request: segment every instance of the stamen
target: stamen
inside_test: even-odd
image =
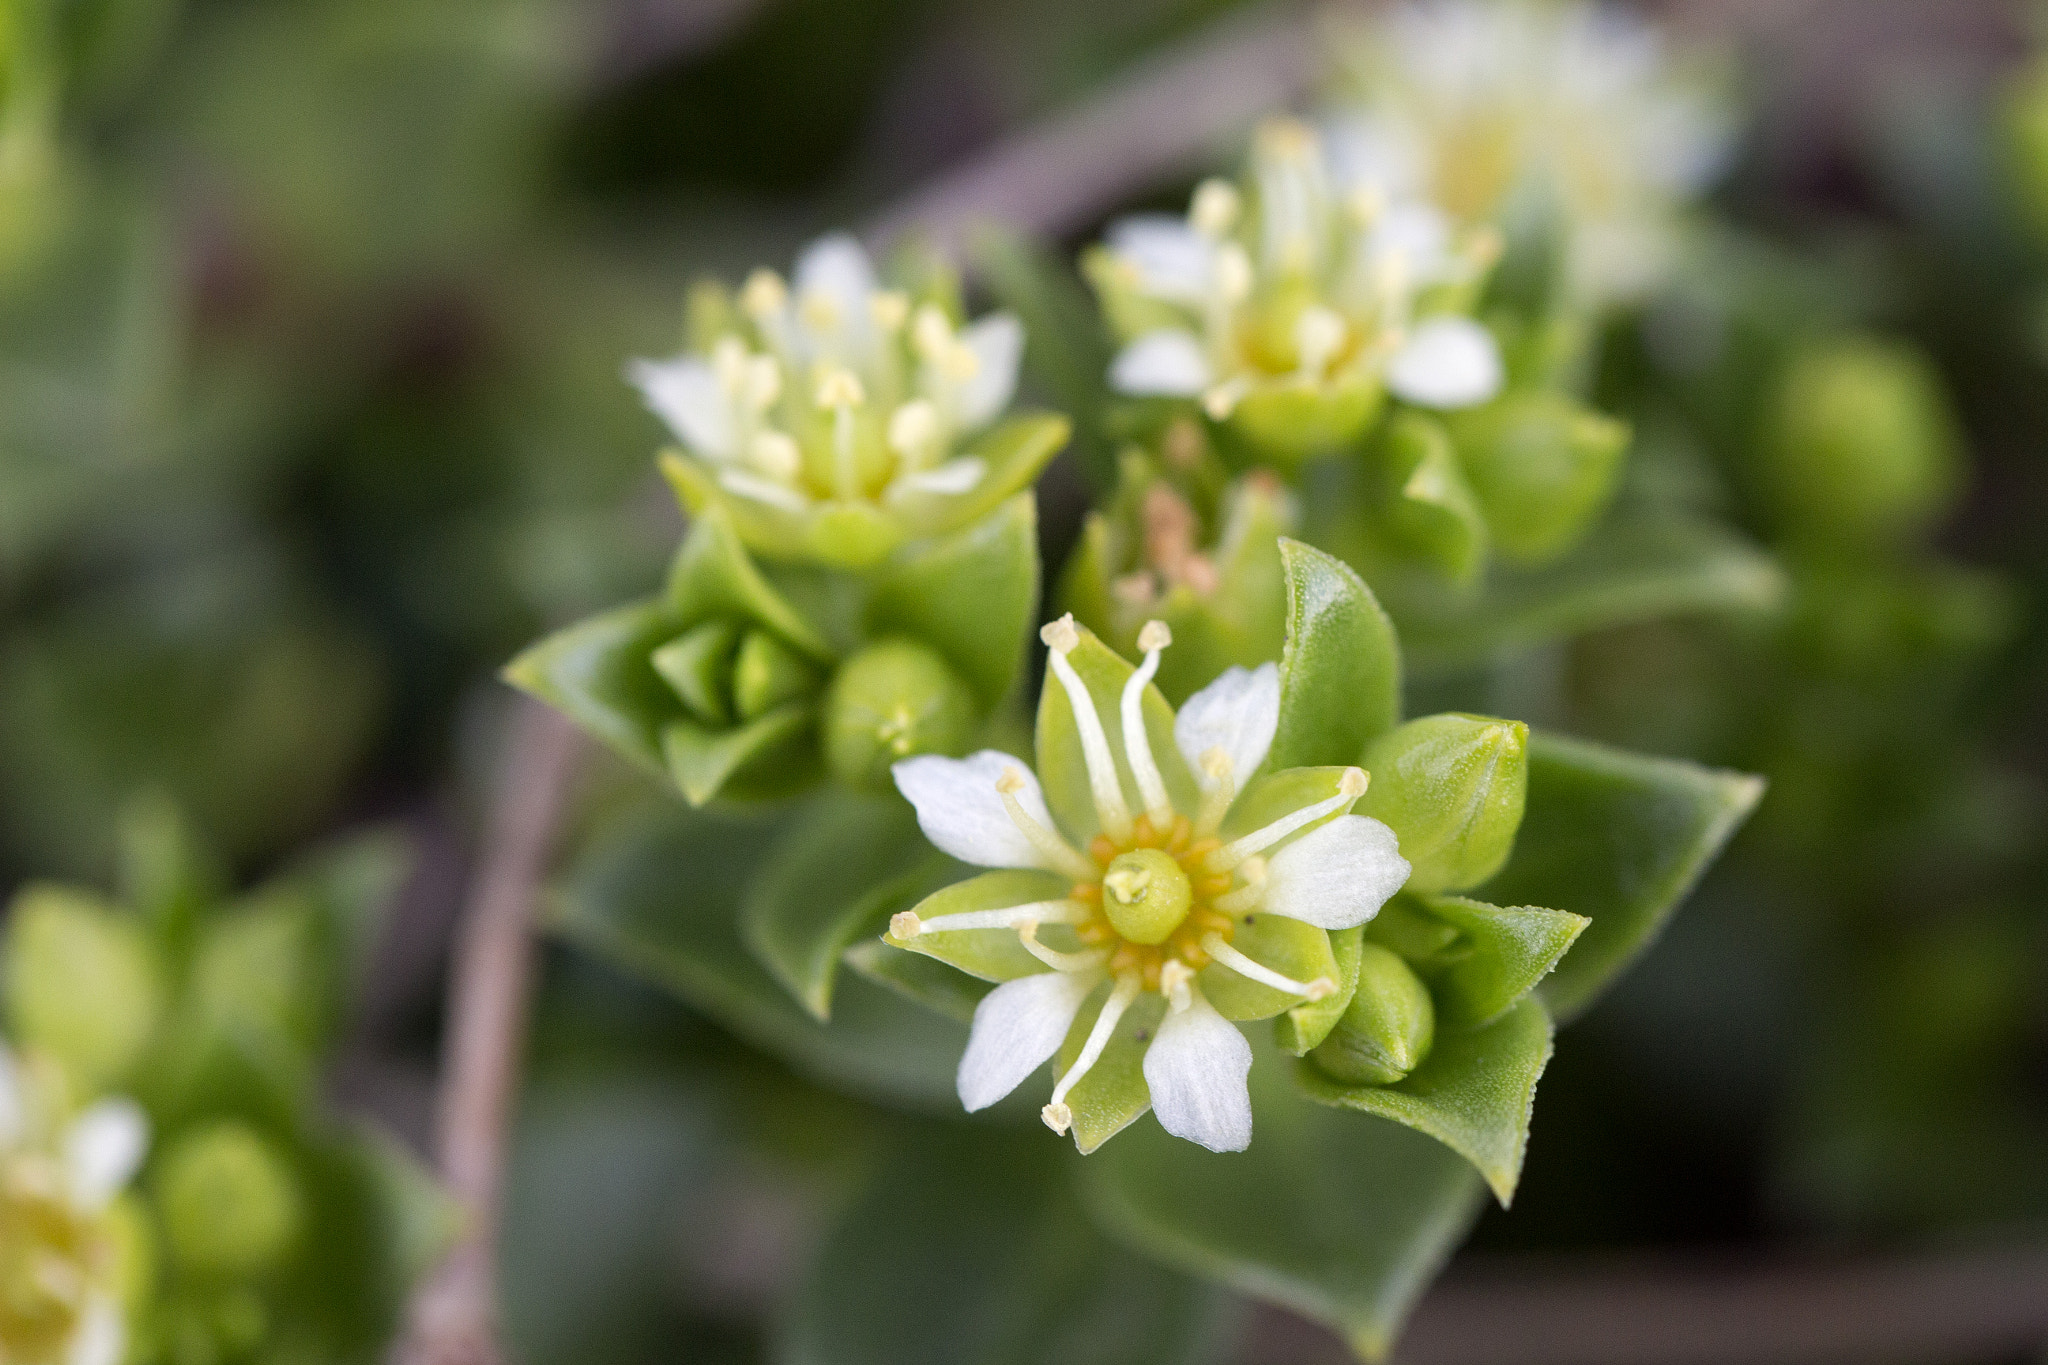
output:
[[[1162,964],[1159,973],[1159,990],[1168,999],[1170,1011],[1177,1013],[1185,1010],[1191,1006],[1190,985],[1197,974],[1185,962],[1174,957]]]
[[[1328,977],[1320,977],[1311,982],[1302,983],[1265,967],[1229,945],[1219,933],[1212,932],[1203,936],[1201,946],[1216,962],[1249,979],[1293,995],[1301,996],[1310,1001],[1322,1000],[1336,991],[1336,983]]]
[[[860,379],[850,370],[837,366],[827,368],[819,375],[815,395],[816,406],[820,408],[846,409],[862,405],[865,401],[865,391]]]
[[[767,430],[757,434],[750,446],[750,453],[757,467],[770,477],[785,483],[794,483],[801,471],[802,459],[800,449],[794,439],[780,431]]]
[[[1211,835],[1221,824],[1236,796],[1232,761],[1228,751],[1221,746],[1215,746],[1201,754],[1201,766],[1210,783],[1204,793],[1195,824],[1196,831]]]
[[[1343,318],[1327,307],[1313,306],[1303,311],[1296,323],[1295,334],[1300,374],[1307,379],[1320,381],[1330,361],[1342,346],[1347,328]]]
[[[1054,865],[1054,870],[1079,882],[1092,883],[1099,879],[1101,871],[1097,864],[1076,850],[1059,835],[1039,822],[1024,808],[1016,795],[1025,785],[1024,775],[1018,768],[1006,768],[998,778],[996,788],[1013,823],[1038,852]]]
[[[1082,924],[1092,918],[1092,912],[1078,901],[1059,899],[988,910],[947,914],[924,919],[909,911],[899,912],[891,918],[891,934],[900,939],[914,938],[922,934],[988,929],[1008,929],[1043,923]]]
[[[1076,974],[1101,968],[1109,960],[1115,950],[1106,946],[1073,953],[1064,952],[1050,948],[1040,943],[1036,936],[1038,924],[1033,921],[1027,921],[1017,927],[1021,945],[1035,957],[1058,972]]]
[[[1368,779],[1364,770],[1354,767],[1345,769],[1336,795],[1293,812],[1216,850],[1205,862],[1211,870],[1226,871],[1236,867],[1250,857],[1300,829],[1327,816],[1349,808],[1365,791]]]
[[[1256,908],[1263,896],[1266,873],[1266,861],[1262,856],[1255,855],[1245,860],[1240,870],[1247,884],[1211,900],[1213,908],[1226,914],[1233,915]]]
[[[766,411],[781,395],[782,383],[781,367],[773,357],[768,355],[756,355],[747,360],[742,390],[747,402],[755,412]]]
[[[1064,1133],[1071,1122],[1071,1112],[1064,1103],[1065,1097],[1099,1059],[1122,1015],[1135,999],[1142,987],[1141,977],[1134,973],[1122,976],[1104,1006],[1074,1063],[1057,1081],[1050,1103],[1042,1111],[1043,1120],[1056,1132]]]
[[[1142,710],[1144,692],[1158,671],[1162,651],[1172,643],[1171,630],[1163,621],[1153,620],[1140,629],[1138,647],[1145,652],[1144,660],[1127,681],[1120,699],[1120,712],[1126,756],[1148,813],[1155,824],[1163,827],[1172,820],[1173,809],[1149,741]]]
[[[1051,652],[1049,662],[1068,698],[1081,741],[1098,819],[1107,835],[1120,842],[1130,837],[1132,822],[1107,737],[1089,690],[1066,657],[1080,643],[1071,613],[1044,627],[1040,636]]]
[[[1190,225],[1197,232],[1212,239],[1220,239],[1235,226],[1241,211],[1241,198],[1235,187],[1223,179],[1211,178],[1198,185],[1193,196],[1188,215]]]
[[[912,325],[912,342],[919,354],[926,360],[936,364],[942,362],[953,345],[953,330],[949,319],[936,305],[926,304],[918,309]]]
[[[779,275],[768,269],[758,269],[749,276],[742,289],[740,299],[742,310],[758,321],[768,316],[779,313],[786,305],[788,296],[787,288]]]
[[[928,400],[916,399],[900,405],[891,416],[888,424],[887,439],[889,446],[915,467],[922,468],[940,431],[937,409]]]
[[[1249,255],[1241,245],[1232,241],[1218,250],[1215,261],[1216,285],[1220,297],[1225,304],[1234,305],[1241,303],[1251,294],[1254,281],[1254,271]]]
[[[1241,375],[1214,386],[1205,392],[1202,398],[1203,411],[1212,419],[1219,422],[1228,420],[1248,389],[1247,381]]]
[[[720,337],[713,347],[711,357],[714,374],[723,390],[729,395],[737,395],[744,384],[748,353],[744,342],[738,336],[726,335]]]
[[[870,314],[876,324],[886,331],[893,332],[901,328],[909,316],[910,302],[907,294],[895,289],[874,292],[869,299]]]

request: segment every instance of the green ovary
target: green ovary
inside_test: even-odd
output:
[[[1166,941],[1187,917],[1193,899],[1189,879],[1177,859],[1162,850],[1143,848],[1122,854],[1113,860],[1103,879],[1103,906],[1112,927],[1126,941],[1155,946]]]

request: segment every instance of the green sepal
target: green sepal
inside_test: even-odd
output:
[[[832,791],[819,796],[798,813],[743,899],[739,913],[741,934],[757,959],[816,1019],[828,1020],[840,954],[856,939],[872,936],[891,914],[914,903],[946,875],[949,861],[931,852],[919,836],[913,814],[901,800]]]
[[[1287,635],[1281,662],[1279,723],[1266,766],[1271,770],[1358,762],[1368,742],[1400,719],[1402,658],[1392,624],[1360,577],[1341,561],[1300,542],[1283,538],[1279,543],[1287,580]]]
[[[815,755],[799,753],[797,741],[815,727],[816,709],[808,703],[793,703],[734,729],[712,730],[684,717],[670,722],[662,732],[666,770],[692,806],[701,806],[722,792],[738,799],[765,799],[799,789],[815,776]]]
[[[1487,1027],[1461,1031],[1440,1031],[1426,1060],[1403,1080],[1391,1086],[1353,1086],[1331,1079],[1310,1061],[1297,1063],[1296,1075],[1304,1094],[1318,1103],[1380,1116],[1430,1135],[1466,1159],[1481,1173],[1503,1208],[1511,1202],[1523,1163],[1536,1084],[1552,1053],[1553,1024],[1541,1002],[1531,996]]]
[[[1458,930],[1424,909],[1424,899],[1403,891],[1395,894],[1364,927],[1365,937],[1400,954],[1411,963],[1423,968],[1442,967],[1452,960],[1459,938]]]
[[[1509,864],[1478,892],[1495,905],[1550,905],[1591,919],[1569,953],[1538,991],[1555,1015],[1567,1020],[1581,1012],[1655,939],[1670,915],[1763,795],[1764,779],[1675,760],[1637,755],[1581,740],[1534,732],[1529,745],[1529,796],[1524,826]]]
[[[963,1024],[971,1023],[977,1004],[993,988],[991,983],[971,976],[937,959],[899,950],[880,938],[854,941],[843,953],[844,964],[868,980]]]
[[[1355,986],[1345,1012],[1327,1038],[1310,1054],[1317,1068],[1343,1084],[1383,1086],[1398,1083],[1424,1063],[1433,1047],[1437,1020],[1433,996],[1428,987],[1402,957],[1377,943],[1362,943]]]
[[[1368,1360],[1385,1358],[1406,1315],[1469,1227],[1481,1201],[1481,1182],[1468,1164],[1436,1141],[1400,1126],[1326,1108],[1304,1098],[1287,1072],[1296,1064],[1255,1039],[1250,1082],[1254,1114],[1254,1137],[1247,1151],[1221,1158],[1152,1125],[1142,1125],[1093,1157],[1081,1170],[1091,1209],[1105,1229],[1161,1262],[1325,1323]]]
[[[1226,427],[1265,461],[1290,471],[1310,457],[1343,448],[1355,441],[1377,416],[1385,403],[1385,391],[1376,378],[1357,376],[1332,384],[1305,384],[1293,382],[1255,388],[1236,402]]]
[[[685,626],[717,617],[734,617],[771,629],[792,646],[820,662],[830,662],[833,653],[821,633],[773,586],[748,554],[730,511],[714,504],[698,510],[669,573],[665,592],[672,609]],[[673,454],[662,457],[665,473],[687,463]]]
[[[1364,758],[1371,779],[1357,811],[1387,824],[1398,837],[1401,855],[1412,864],[1407,889],[1426,893],[1478,886],[1506,863],[1523,818],[1527,784],[1527,727],[1522,723],[1447,712],[1410,721],[1374,739]]]
[[[1045,671],[1036,724],[1037,771],[1050,812],[1063,833],[1082,847],[1100,830],[1083,751],[1067,691],[1049,665]],[[1144,809],[1125,755],[1120,703],[1123,685],[1136,669],[1083,628],[1078,643],[1067,659],[1088,690],[1107,737],[1128,807],[1135,816]],[[1176,810],[1195,810],[1200,799],[1195,782],[1174,740],[1174,715],[1156,685],[1146,686],[1141,709],[1151,750]]]
[[[1289,1009],[1275,1020],[1275,1042],[1284,1050],[1296,1057],[1305,1055],[1325,1039],[1343,1015],[1358,984],[1363,936],[1362,925],[1348,929],[1329,932],[1327,936],[1337,969],[1338,991],[1320,1001],[1304,1003]]]
[[[5,946],[5,997],[10,1036],[17,1043],[47,1053],[61,1064],[80,1098],[88,1098],[127,1076],[142,1057],[167,1003],[163,971],[139,923],[86,891],[49,884],[32,884],[15,895],[7,911]]]
[[[1539,564],[1554,559],[1580,541],[1612,497],[1631,435],[1628,424],[1586,407],[1559,390],[1543,389],[1511,391],[1483,407],[1446,415],[1445,420],[1494,542],[1503,556],[1524,564]]]
[[[1327,931],[1300,921],[1260,912],[1240,915],[1229,945],[1263,966],[1303,983],[1323,978],[1340,982],[1340,974]],[[1302,997],[1247,978],[1219,963],[1212,963],[1197,973],[1201,991],[1220,1015],[1234,1023],[1270,1018],[1302,1003]]]
[[[1406,409],[1387,425],[1383,448],[1378,452],[1381,489],[1377,503],[1387,534],[1409,554],[1429,563],[1455,584],[1468,585],[1476,581],[1488,558],[1489,529],[1448,433],[1437,419]]]
[[[813,693],[821,682],[817,669],[767,631],[748,631],[733,657],[730,680],[734,708],[740,721],[751,721],[780,706]]]
[[[721,727],[733,724],[732,675],[735,655],[740,643],[741,627],[732,619],[715,619],[695,626],[676,639],[654,650],[649,661],[657,673],[667,682],[687,708],[703,723]]]
[[[956,495],[914,494],[904,498],[905,515],[914,519],[922,535],[936,535],[978,521],[1016,494],[1032,485],[1048,463],[1066,446],[1073,429],[1068,417],[1044,413],[1022,413],[1010,417],[972,441],[961,454],[982,460],[987,468],[980,482],[968,492]]]
[[[663,451],[658,464],[695,524],[714,517],[725,521],[736,539],[765,557],[780,561],[809,561],[849,570],[867,569],[883,560],[909,537],[902,523],[869,501],[818,501],[798,512],[753,499],[731,496],[701,464],[678,450]]]
[[[1347,767],[1304,767],[1265,772],[1253,780],[1231,807],[1218,833],[1226,842],[1259,829],[1304,808],[1338,795]],[[1341,812],[1336,811],[1304,826],[1264,851],[1268,858],[1299,838],[1336,818]]]
[[[1433,979],[1445,1022],[1456,1028],[1481,1027],[1502,1015],[1548,975],[1591,921],[1583,916],[1537,907],[1501,907],[1461,897],[1436,896],[1427,899],[1428,910],[1455,928],[1463,940],[1452,963]]]
[[[1014,929],[973,929],[922,933],[911,939],[898,939],[891,932],[880,940],[894,948],[930,957],[987,982],[1002,982],[1047,970],[1046,965],[1023,947]],[[1003,870],[984,873],[933,892],[913,907],[921,919],[934,919],[943,915],[991,910],[1066,897],[1073,888],[1070,880],[1046,871]]]
[[[555,708],[620,755],[659,775],[668,775],[662,732],[681,710],[675,692],[652,667],[651,654],[682,629],[676,613],[666,601],[655,599],[610,610],[559,631],[527,649],[503,670],[506,681]]]
[[[869,637],[899,634],[922,641],[943,655],[974,690],[983,711],[991,710],[1009,694],[1022,664],[1027,632],[1038,610],[1040,578],[1036,500],[1028,492],[1011,498],[992,514],[950,535],[906,549],[879,571],[864,614]]]
[[[1093,1153],[1150,1109],[1149,1089],[1142,1073],[1143,1056],[1165,1012],[1165,1000],[1155,992],[1142,992],[1122,1016],[1098,1060],[1065,1097],[1072,1114],[1072,1136],[1078,1151],[1085,1156]],[[1055,1058],[1055,1073],[1062,1074],[1074,1064],[1115,983],[1106,980],[1084,1003]]]

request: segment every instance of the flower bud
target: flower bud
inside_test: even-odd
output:
[[[694,718],[708,725],[721,727],[732,724],[731,673],[741,634],[739,624],[724,619],[702,623],[652,652],[652,666],[679,696]]]
[[[303,1221],[302,1199],[292,1172],[270,1144],[243,1124],[230,1119],[186,1134],[165,1154],[155,1184],[160,1217],[172,1259],[188,1273],[246,1279],[274,1269],[293,1248]]]
[[[1617,483],[1631,432],[1627,424],[1584,406],[1554,389],[1513,391],[1482,407],[1444,415],[1467,480],[1485,515],[1494,546],[1507,558],[1524,563],[1540,563],[1572,549],[1606,505]]]
[[[90,1097],[121,1077],[135,1065],[159,1021],[162,982],[138,926],[83,894],[52,886],[35,886],[20,893],[11,909],[6,942],[6,991],[9,1020],[15,1041],[48,1053],[62,1065],[77,1094]]]
[[[807,661],[766,631],[752,630],[742,639],[733,660],[731,679],[732,700],[740,721],[750,721],[783,704],[812,693],[818,684],[818,672]]]
[[[1428,987],[1398,954],[1371,942],[1362,945],[1357,988],[1336,1027],[1310,1054],[1316,1066],[1335,1079],[1355,1084],[1386,1085],[1400,1081],[1425,1060],[1434,1039],[1435,1009]]]
[[[1960,438],[1938,375],[1926,358],[1913,349],[1868,338],[1844,338],[1810,348],[1788,366],[1762,450],[1769,463],[1762,476],[1765,494],[1793,533],[1833,540],[1882,541],[1923,530],[1948,509],[1959,481]]]
[[[1366,765],[1372,779],[1358,811],[1389,824],[1398,837],[1400,852],[1413,866],[1407,889],[1421,893],[1475,887],[1495,873],[1508,859],[1524,812],[1527,783],[1527,727],[1522,723],[1454,713],[1416,719],[1378,737],[1367,750]]]
[[[826,696],[822,741],[828,766],[838,779],[851,785],[875,785],[886,781],[891,764],[922,752],[956,755],[964,751],[972,735],[975,718],[974,695],[950,665],[928,646],[899,638],[872,644],[849,658],[839,667]]]

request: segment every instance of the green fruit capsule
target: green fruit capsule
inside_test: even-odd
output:
[[[902,759],[923,753],[960,754],[972,737],[976,716],[973,694],[955,671],[933,649],[909,640],[890,640],[871,645],[844,661],[831,683],[825,702],[823,737],[826,760],[835,777],[852,786],[876,786],[886,781],[890,765]]]
[[[1523,723],[1447,712],[1414,720],[1380,736],[1369,748],[1365,761],[1372,780],[1358,811],[1389,824],[1398,837],[1400,853],[1412,866],[1407,890],[1426,893],[1471,888],[1485,881],[1507,861],[1524,813],[1527,784],[1527,727]]]
[[[293,1250],[303,1219],[302,1199],[295,1180],[284,1160],[261,1136],[243,1124],[231,1120],[213,1124],[179,1138],[164,1157],[156,1179],[157,1202],[169,1251],[180,1267],[194,1274],[232,1279],[253,1277],[275,1268]]]
[[[1400,1081],[1425,1060],[1434,1039],[1435,1008],[1427,986],[1398,954],[1370,942],[1362,944],[1357,987],[1337,1027],[1309,1054],[1316,1065],[1332,1078],[1353,1084],[1386,1085]]]

